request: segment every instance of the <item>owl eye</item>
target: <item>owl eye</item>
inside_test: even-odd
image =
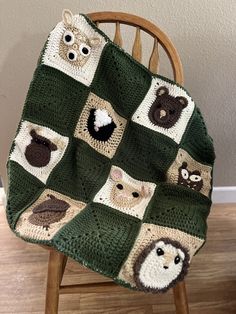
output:
[[[182,169],[181,172],[181,174],[184,179],[188,179],[189,175],[188,171],[186,169]]]
[[[177,264],[180,262],[180,257],[177,255],[175,258],[174,263]]]
[[[139,197],[139,193],[137,192],[132,192],[133,197],[138,198]]]
[[[88,56],[90,54],[91,50],[91,48],[87,45],[83,43],[82,43],[79,48],[80,53],[84,56]]]
[[[123,188],[123,185],[121,184],[117,184],[116,187],[120,190],[124,189]]]
[[[191,175],[190,178],[190,180],[194,182],[198,182],[202,180],[200,179],[202,179],[200,175]]]
[[[75,41],[74,34],[70,31],[66,31],[63,36],[63,42],[67,45],[73,45],[74,41]]]
[[[164,255],[164,251],[160,248],[159,247],[156,251],[157,255],[159,256]]]
[[[71,61],[76,61],[77,57],[77,52],[73,50],[69,50],[67,53],[67,58]]]

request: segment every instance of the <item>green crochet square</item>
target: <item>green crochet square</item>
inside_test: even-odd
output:
[[[85,142],[74,138],[69,145],[70,145],[64,157],[55,169],[49,178],[47,184],[48,187],[57,191],[65,194],[75,199],[85,202],[89,202],[105,182],[110,170],[110,159],[98,153]]]
[[[64,135],[73,135],[73,134],[77,121],[88,95],[89,91],[88,87],[76,81],[69,76],[51,67],[40,65],[35,72],[34,79],[31,84],[27,97],[25,106],[22,118],[41,125],[47,126]]]
[[[133,60],[129,55],[121,53],[120,49],[112,44],[108,44],[104,49],[91,87],[93,92],[102,98],[111,102],[116,112],[117,112],[122,116],[126,118],[130,118],[132,114],[143,100],[151,84],[151,75],[144,67],[139,64],[134,64]]]
[[[91,203],[67,225],[58,232],[52,240],[59,250],[87,266],[108,276],[117,276],[122,265],[129,253],[137,236],[141,222],[137,219],[101,204],[95,203]]]
[[[210,210],[211,201],[207,197],[188,188],[172,184],[162,183],[157,187],[153,198],[147,209],[143,222],[164,226],[181,230],[190,234],[205,239],[207,230],[206,220]]]
[[[11,227],[14,228],[14,225],[17,220],[20,213],[23,208],[31,203],[40,194],[44,187],[44,184],[35,177],[33,176],[17,163],[13,161],[9,160],[8,163],[8,175],[10,179],[9,184],[8,194],[7,209],[7,215],[8,221]]]
[[[212,138],[208,135],[206,126],[201,113],[199,109],[196,107],[191,118],[188,126],[186,130],[181,143],[181,147],[191,154],[192,157],[198,161],[212,165],[215,159],[215,155]]]
[[[169,138],[159,133],[144,127],[134,122],[130,121],[116,154],[113,159],[113,163],[122,168],[135,178],[141,178],[145,181],[159,182],[165,180],[166,172],[176,157],[178,146],[176,143]]]

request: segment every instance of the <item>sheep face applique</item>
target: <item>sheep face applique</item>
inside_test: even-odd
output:
[[[156,97],[148,113],[148,116],[150,120],[153,124],[167,129],[173,127],[180,117],[182,111],[188,104],[188,102],[186,98],[181,96],[175,97],[169,94],[169,89],[168,91],[167,87],[161,86],[156,92]]]
[[[91,109],[88,119],[88,130],[90,134],[95,140],[102,141],[108,141],[111,136],[112,136],[113,132],[116,127],[116,125],[114,122],[106,109]]]
[[[153,242],[148,246],[144,249],[138,257],[134,265],[134,278],[138,289],[149,292],[164,292],[174,285],[177,281],[181,281],[187,273],[187,269],[189,265],[189,255],[186,250],[181,246],[179,242],[171,240],[167,238],[163,238]]]
[[[66,212],[70,206],[67,202],[56,198],[56,197],[52,195],[48,195],[49,199],[45,201],[44,201],[32,209],[32,213],[28,218],[30,223],[35,225],[42,226],[47,230],[49,229],[50,225],[51,224],[59,221],[66,216]]]
[[[203,185],[203,180],[201,176],[201,174],[199,170],[189,171],[187,168],[188,165],[187,162],[183,162],[181,166],[178,170],[179,175],[178,176],[178,184],[192,189],[199,192],[202,189]]]
[[[35,167],[45,167],[50,161],[51,156],[51,152],[57,150],[57,146],[48,139],[38,134],[37,134],[36,130],[32,129],[30,132],[30,134],[32,138],[31,142],[26,148],[25,152],[25,156],[30,165],[34,166]]]
[[[90,57],[91,51],[97,47],[101,44],[101,39],[98,37],[94,37],[90,38],[84,33],[73,25],[73,17],[72,13],[68,10],[64,10],[62,16],[65,29],[62,38],[60,42],[59,53],[60,57],[65,60],[78,67],[83,67]]]

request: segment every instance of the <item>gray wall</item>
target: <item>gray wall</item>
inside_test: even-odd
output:
[[[235,143],[236,133],[235,121],[236,117],[236,0],[168,0],[131,0],[127,1],[111,0],[94,1],[90,0],[56,0],[0,0],[0,91],[0,173],[4,176],[5,164],[11,140],[14,135],[27,91],[40,50],[47,37],[48,33],[61,18],[62,8],[70,8],[74,13],[112,10],[122,11],[139,15],[154,22],[170,36],[180,54],[183,64],[185,76],[185,86],[189,91],[202,111],[208,126],[209,132],[214,139],[217,157],[214,175],[214,186],[236,185],[236,147]],[[171,77],[170,67],[167,60],[163,55],[160,73]],[[147,61],[151,46],[148,38],[144,36],[144,60]],[[122,27],[125,34],[125,42],[130,49],[131,36],[135,34],[126,27]],[[102,28],[111,35],[111,29]]]

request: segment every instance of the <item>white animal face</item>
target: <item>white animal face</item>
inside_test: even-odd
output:
[[[163,291],[167,290],[175,281],[177,281],[186,270],[185,268],[188,264],[188,255],[183,248],[176,246],[174,241],[163,239],[164,240],[155,241],[145,249],[137,260],[134,267],[137,286],[143,290],[146,290],[154,292]]]

